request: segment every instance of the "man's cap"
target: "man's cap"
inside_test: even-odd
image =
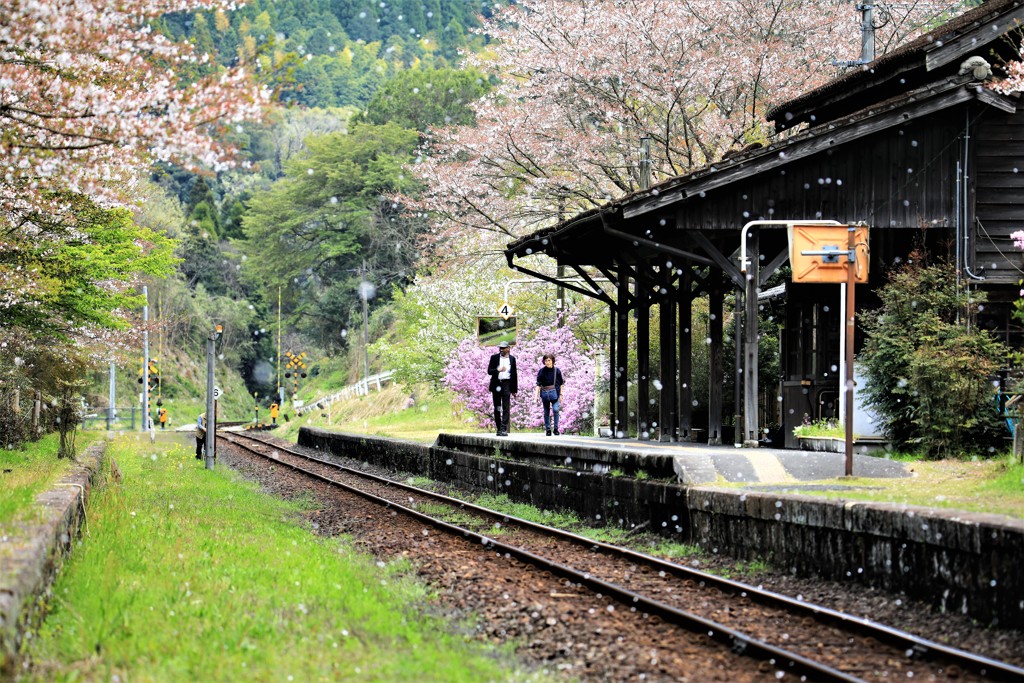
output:
[[[503,341],[498,344],[498,348],[509,348],[510,346],[509,342],[505,341]]]

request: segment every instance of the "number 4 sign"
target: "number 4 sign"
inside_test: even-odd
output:
[[[498,311],[499,316],[506,320],[512,316],[514,312],[510,305],[506,302]]]

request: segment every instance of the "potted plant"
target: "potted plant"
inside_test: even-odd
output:
[[[841,453],[845,451],[845,430],[836,418],[828,418],[812,421],[809,415],[805,414],[802,424],[794,428],[793,433],[797,438],[801,450],[822,451]]]

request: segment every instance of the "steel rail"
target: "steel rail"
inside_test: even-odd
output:
[[[351,474],[486,516],[569,541],[581,546],[626,558],[671,573],[678,578],[695,580],[754,601],[762,605],[787,609],[826,625],[837,626],[860,635],[871,637],[890,646],[900,648],[911,660],[948,662],[954,663],[991,680],[1024,681],[1024,668],[932,641],[878,622],[715,575],[619,546],[591,539],[560,529],[505,514],[448,496],[328,461],[246,434],[232,434]]]
[[[610,596],[630,608],[643,609],[671,623],[729,646],[735,654],[769,662],[778,669],[791,673],[813,676],[813,680],[864,683],[863,679],[851,675],[784,649],[754,638],[714,621],[693,614],[597,578],[519,547],[503,543],[484,535],[434,517],[352,486],[261,453],[222,434],[220,437],[261,457],[358,496],[389,509],[393,509],[454,535],[474,540],[487,549],[492,549],[568,579],[597,593]],[[365,477],[366,474],[288,450],[275,444],[262,443],[300,457],[331,466]]]

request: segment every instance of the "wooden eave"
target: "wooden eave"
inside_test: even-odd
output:
[[[953,20],[858,69],[833,80],[822,86],[772,108],[766,117],[780,131],[805,123],[819,125],[840,117],[847,111],[863,108],[865,97],[877,102],[909,88],[918,88],[925,80],[935,80],[937,75],[956,75],[961,61],[969,56],[976,55],[991,60],[990,53],[995,42],[1002,40],[1007,33],[1024,22],[1024,0],[990,0]]]
[[[639,191],[614,202],[586,211],[556,225],[542,229],[509,243],[505,252],[510,267],[515,267],[513,259],[543,253],[563,263],[579,265],[601,265],[631,254],[612,252],[609,247],[617,241],[601,238],[608,228],[624,232],[632,220],[658,212],[671,211],[674,206],[686,201],[708,201],[704,196],[709,192],[855,141],[862,138],[970,101],[976,101],[1010,113],[1016,111],[1017,99],[993,92],[966,76],[950,78],[877,104],[838,120],[805,131],[781,143],[712,164],[686,175],[670,179],[648,190]],[[634,260],[658,251],[658,246],[641,243],[629,245]]]

